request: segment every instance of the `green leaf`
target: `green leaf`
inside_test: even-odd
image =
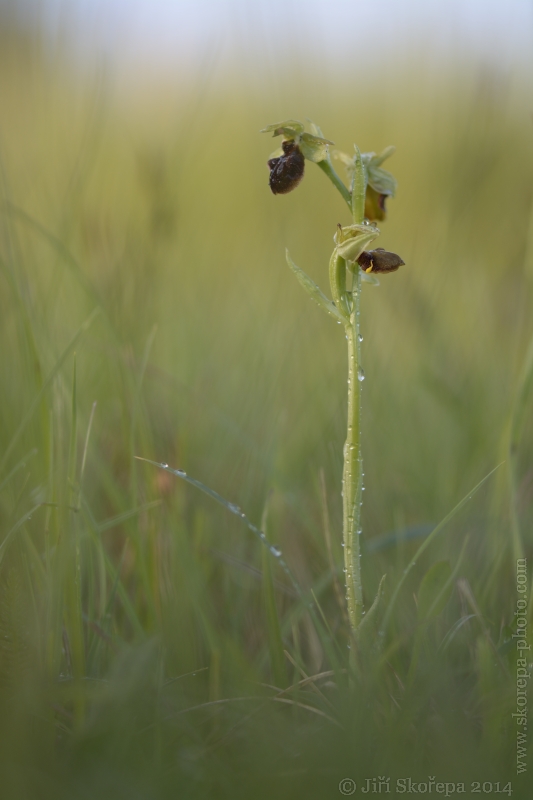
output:
[[[335,248],[330,259],[329,267],[330,287],[333,300],[335,306],[341,313],[347,324],[350,319],[350,308],[347,301],[346,282],[346,261],[338,255],[337,249]]]
[[[286,252],[286,259],[289,266],[302,286],[315,301],[331,316],[340,322],[345,322],[344,317],[331,300],[329,300],[326,296],[312,279],[292,261],[288,249]]]
[[[448,561],[441,561],[434,564],[426,573],[421,583],[418,596],[418,617],[419,621],[425,621],[433,618],[439,615],[449,601],[453,589],[451,568]]]

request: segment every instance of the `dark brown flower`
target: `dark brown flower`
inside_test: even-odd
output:
[[[304,170],[305,160],[297,144],[292,140],[287,140],[282,143],[283,155],[279,157],[268,160],[268,166],[271,171],[270,174],[269,183],[271,190],[274,194],[284,194],[289,192],[296,188],[302,179],[304,174]]]
[[[382,248],[377,248],[374,250],[368,251],[364,251],[357,260],[358,263],[365,273],[387,273],[395,271],[405,263],[397,254],[386,251]]]

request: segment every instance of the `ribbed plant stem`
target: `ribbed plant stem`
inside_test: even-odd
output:
[[[363,469],[361,449],[361,385],[364,375],[361,364],[360,308],[361,278],[358,265],[354,264],[351,311],[349,321],[345,326],[348,345],[348,395],[347,436],[344,449],[343,490],[343,535],[347,604],[350,623],[353,633],[357,628],[363,612],[363,599],[360,556],[361,512],[363,481]],[[354,173],[351,191],[351,207],[353,223],[359,225],[363,222],[364,216],[366,188],[366,178],[359,149],[355,145]]]
[[[361,452],[361,380],[363,375],[360,362],[360,351],[359,312],[361,282],[358,270],[354,277],[352,292],[353,305],[349,322],[345,326],[348,345],[348,399],[347,436],[344,449],[343,488],[343,535],[347,606],[351,628],[354,632],[360,621],[363,605],[360,559],[360,524],[363,474]]]

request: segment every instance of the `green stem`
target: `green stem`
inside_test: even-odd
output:
[[[348,612],[352,631],[355,631],[361,619],[363,610],[363,598],[360,557],[361,511],[363,483],[363,468],[361,446],[361,385],[364,375],[361,364],[360,307],[361,279],[358,265],[354,264],[351,311],[349,322],[346,326],[346,333],[348,344],[348,403],[347,436],[344,449],[343,488],[343,538]],[[364,170],[359,149],[355,147],[355,166],[351,197],[349,202],[354,224],[363,223],[366,186]]]
[[[361,279],[358,271],[354,277],[352,292],[352,310],[349,322],[345,327],[348,344],[348,403],[347,436],[344,449],[343,486],[343,535],[347,606],[351,628],[354,632],[360,621],[363,608],[363,601],[360,560],[361,509],[363,476],[361,450],[361,392],[362,370],[360,364],[359,312]]]

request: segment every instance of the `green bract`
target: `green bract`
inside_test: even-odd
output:
[[[281,135],[286,139],[294,140],[299,147],[301,152],[307,160],[318,163],[327,159],[327,149],[328,145],[333,145],[334,143],[320,136],[310,133],[305,132],[303,123],[293,120],[286,120],[282,122],[270,125],[261,130],[261,132],[272,132],[274,137]]]
[[[336,232],[334,235],[334,241],[337,246],[351,239],[353,239],[363,234],[373,233],[375,238],[380,232],[377,226],[363,223],[364,224],[353,224],[345,226],[338,225]]]
[[[397,188],[397,181],[391,173],[381,168],[381,164],[395,152],[395,148],[391,145],[383,150],[379,155],[372,152],[360,154],[364,166],[367,184],[375,190],[378,194],[382,194],[388,196],[394,196]],[[352,181],[355,167],[355,154],[352,158],[342,151],[336,151],[334,156],[343,162],[346,168],[350,181]]]
[[[339,226],[334,237],[337,253],[348,262],[355,262],[371,242],[379,236],[380,230],[374,225],[354,224],[344,227]]]

